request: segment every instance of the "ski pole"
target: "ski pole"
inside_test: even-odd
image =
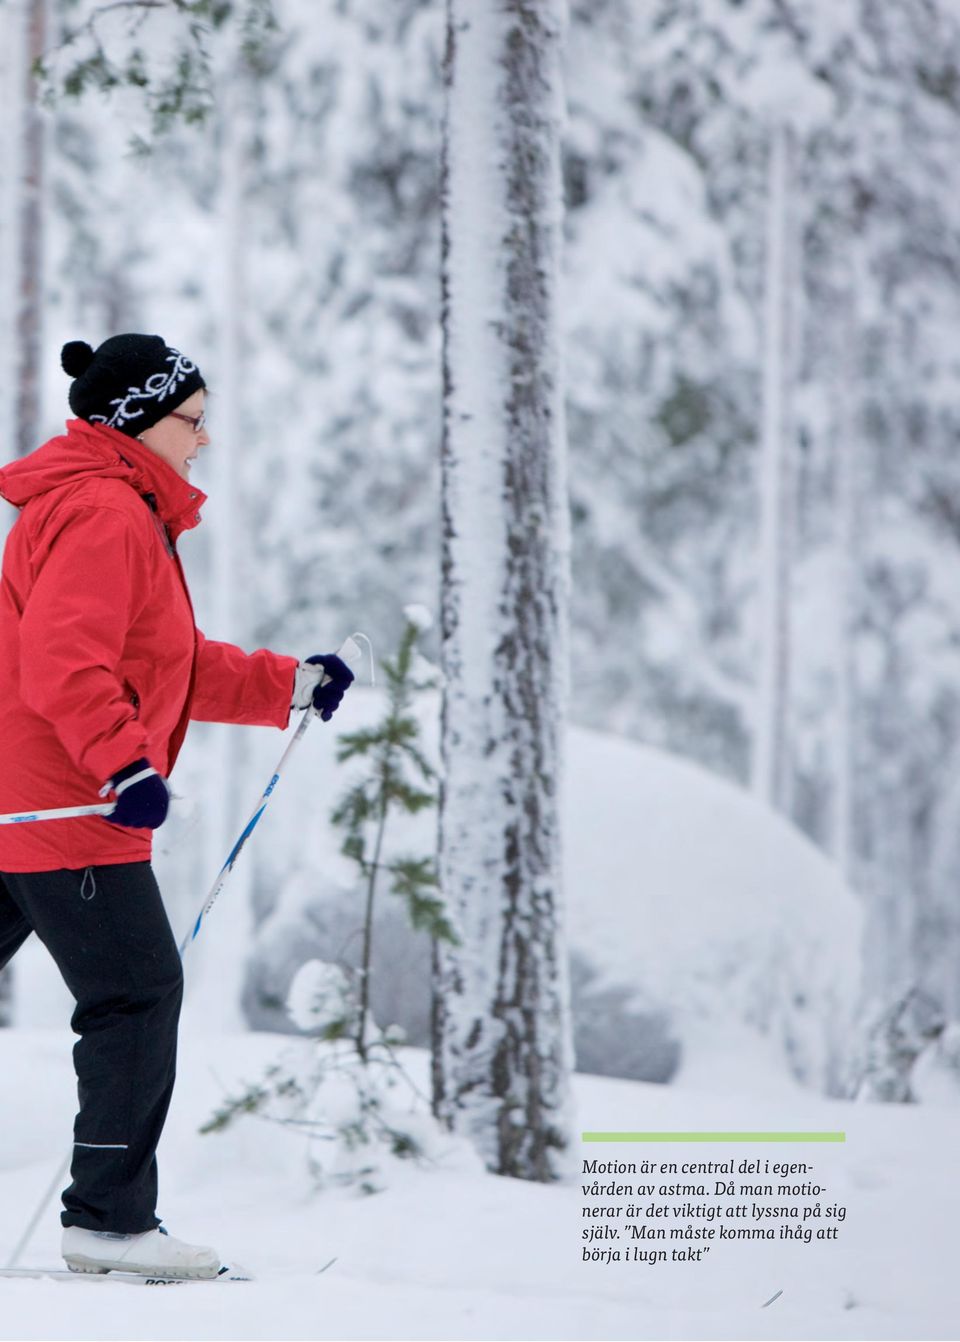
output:
[[[184,936],[179,949],[182,958],[187,947],[198,935],[205,917],[216,901],[245,844],[260,820],[291,756],[302,740],[312,717],[316,716],[316,711],[311,707],[305,710],[293,738],[287,746],[267,786],[227,858],[202,906],[190,932]],[[359,647],[352,637],[348,637],[335,654],[352,669],[358,671],[362,655]],[[325,675],[320,682],[320,687],[330,682],[331,677]]]
[[[6,1265],[6,1269],[13,1269],[18,1265],[21,1255],[27,1246],[48,1205],[60,1187],[69,1170],[72,1159],[73,1151],[72,1146],[66,1158],[54,1177],[38,1205],[34,1214],[13,1251]]]
[[[283,771],[296,747],[303,738],[311,717],[315,716],[315,710],[311,707],[304,711],[301,721],[293,738],[288,745],[259,801],[228,856],[203,904],[190,932],[181,941],[179,951],[182,959],[189,944],[198,936],[203,920],[217,899],[245,844],[258,823],[281,776]]]
[[[109,816],[115,809],[114,803],[52,809],[0,815],[0,824],[12,824],[88,816]]]

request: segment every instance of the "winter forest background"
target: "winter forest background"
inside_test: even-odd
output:
[[[960,15],[945,0],[571,0],[565,59],[563,323],[572,551],[570,723],[682,758],[754,795],[823,852],[817,880],[836,885],[834,913],[800,879],[812,855],[789,835],[757,922],[790,895],[802,953],[850,939],[849,890],[863,911],[862,978],[849,968],[862,1019],[834,1042],[840,1053],[862,1050],[866,1015],[929,1040],[960,1012],[960,477],[958,465],[960,278]],[[212,446],[196,477],[210,496],[203,527],[183,547],[201,624],[211,635],[306,656],[361,628],[384,654],[398,644],[408,603],[439,606],[441,414],[440,207],[444,8],[438,0],[275,0],[278,29],[260,32],[254,55],[234,36],[211,45],[215,99],[202,125],[175,118],[145,154],[150,122],[136,89],[39,105],[25,97],[28,64],[92,7],[64,0],[0,0],[4,126],[0,220],[0,420],[6,460],[59,431],[67,410],[59,346],[127,330],[156,331],[197,359],[211,387]],[[252,848],[242,881],[251,924],[203,1000],[260,1028],[291,1029],[282,1004],[297,964],[349,942],[353,916],[330,866],[311,867],[307,838],[299,865],[270,844]],[[572,982],[580,1068],[669,1081],[685,1044],[667,986],[682,966],[658,963],[657,930],[679,911],[648,906],[621,961],[573,937]],[[204,803],[160,849],[170,901],[208,885],[278,746],[244,731],[198,727],[179,789]],[[811,1063],[795,1023],[805,1009],[839,1030],[815,957],[743,1000],[743,1021],[776,1038],[795,1076],[833,1094],[850,1094],[853,1062]],[[428,951],[387,911],[378,999],[415,1044],[429,1041]],[[626,829],[694,795],[672,783],[674,761],[644,753],[654,785],[623,797]],[[774,928],[712,964],[707,1018],[748,959],[787,957]],[[707,800],[673,821],[676,849],[696,851],[718,803]],[[736,920],[739,891],[703,862],[700,901]],[[572,900],[597,900],[588,861],[570,873]],[[653,875],[641,865],[622,875],[625,906]],[[603,780],[571,774],[572,807]],[[914,1023],[896,1017],[913,988]],[[421,651],[439,659],[432,630]]]

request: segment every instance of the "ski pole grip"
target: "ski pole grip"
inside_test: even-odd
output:
[[[361,668],[363,654],[361,649],[352,636],[349,636],[337,650],[336,655],[346,664],[357,678]],[[327,685],[333,678],[325,674],[319,686]]]

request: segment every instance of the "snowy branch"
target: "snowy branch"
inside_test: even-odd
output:
[[[123,88],[138,90],[150,116],[154,135],[161,135],[179,121],[197,125],[205,121],[214,104],[212,58],[208,38],[232,23],[239,35],[239,55],[252,68],[261,62],[269,40],[278,27],[271,0],[110,0],[95,7],[75,29],[64,25],[62,38],[36,61],[33,71],[44,86],[45,101],[52,103],[61,97],[82,98],[91,88],[107,94]],[[143,140],[134,142],[144,149]]]

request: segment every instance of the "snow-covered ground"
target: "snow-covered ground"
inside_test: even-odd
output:
[[[316,1191],[307,1172],[304,1136],[259,1118],[247,1118],[221,1135],[199,1136],[197,1128],[241,1081],[254,1082],[291,1040],[225,1030],[216,1010],[245,952],[247,917],[234,887],[225,892],[188,960],[181,1077],[161,1151],[161,1212],[173,1232],[211,1244],[256,1275],[255,1282],[136,1290],[97,1281],[0,1281],[0,1338],[956,1338],[960,1333],[960,1292],[952,1235],[960,1184],[953,1152],[958,1096],[947,1074],[927,1064],[920,1106],[868,1106],[826,1100],[793,1080],[786,1051],[818,1077],[829,1040],[844,1042],[858,984],[858,906],[821,853],[742,791],[659,752],[594,733],[572,731],[569,740],[566,834],[571,940],[607,978],[669,1007],[683,1048],[681,1070],[669,1087],[577,1076],[576,1133],[569,1183],[545,1188],[489,1176],[461,1144],[438,1136],[427,1166],[391,1165],[386,1191],[367,1198],[341,1188]],[[731,1156],[812,1162],[824,1203],[848,1209],[835,1241],[714,1242],[700,1263],[583,1262],[581,1160],[720,1160]],[[18,958],[18,1028],[0,1032],[0,1263],[5,1261],[68,1148],[74,1101],[67,999],[38,946],[28,943]],[[347,878],[325,815],[341,785],[332,770],[335,732],[313,727],[244,859],[268,864],[286,906],[303,887],[323,890]],[[609,1146],[579,1143],[580,1131],[846,1131],[843,1146]],[[197,900],[174,887],[176,851],[196,842],[195,815],[170,823],[159,856],[178,933]],[[279,733],[253,731],[249,805],[283,749]],[[52,1204],[25,1257],[27,1263],[57,1264],[58,1218]],[[378,693],[353,691],[348,728],[371,721],[382,705]],[[185,793],[205,738],[197,732],[173,781]],[[411,1049],[409,1068],[427,1091],[426,1057]],[[434,704],[422,709],[429,750],[434,751]]]
[[[233,1080],[256,1076],[282,1043],[265,1035],[206,1036],[187,1018],[180,1086],[161,1152],[161,1209],[174,1232],[214,1244],[258,1276],[254,1282],[137,1289],[94,1281],[0,1281],[0,1337],[5,1339],[636,1338],[957,1338],[960,1319],[960,1279],[956,1273],[955,1217],[960,1185],[954,1153],[957,1112],[931,1105],[908,1108],[824,1102],[787,1084],[764,1095],[577,1077],[578,1128],[585,1130],[845,1130],[845,1145],[803,1148],[578,1146],[577,1159],[766,1157],[811,1161],[828,1197],[849,1208],[836,1242],[716,1243],[701,1263],[582,1262],[580,1179],[563,1186],[536,1186],[483,1174],[463,1148],[450,1141],[429,1168],[397,1167],[388,1191],[368,1198],[341,1190],[312,1193],[304,1171],[302,1138],[253,1118],[219,1136],[198,1136],[196,1129]],[[4,1142],[0,1151],[0,1254],[5,1259],[68,1145],[72,1089],[68,1032],[13,1030],[0,1034]],[[56,1264],[59,1228],[52,1206],[25,1258],[33,1264]],[[337,1260],[321,1277],[315,1273],[335,1255]]]

